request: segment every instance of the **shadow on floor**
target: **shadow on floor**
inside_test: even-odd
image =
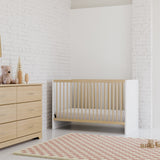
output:
[[[98,124],[100,125],[94,124],[96,125],[90,124],[86,124],[82,125],[84,124],[71,123],[70,125],[64,126],[58,129],[61,130],[66,130],[70,131],[68,130],[73,131],[86,132],[90,133],[88,132],[94,133],[98,132],[99,133],[117,134],[124,134],[124,127],[117,125],[106,125]]]

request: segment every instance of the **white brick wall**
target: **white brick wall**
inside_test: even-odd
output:
[[[152,36],[152,18],[151,20],[152,12],[152,0],[133,0],[132,3],[132,74],[133,78],[138,79],[139,81],[139,90],[140,88],[139,97],[139,104],[140,102],[139,115],[140,115],[139,120],[140,127],[147,128],[151,128],[152,126],[152,40],[151,42]]]
[[[52,111],[51,90],[51,80],[58,78],[68,78],[70,75],[70,63],[69,30],[69,22],[70,4],[70,0],[0,0],[0,34],[2,38],[3,57],[0,61],[0,65],[3,64],[8,64],[12,65],[14,77],[15,76],[18,59],[18,56],[21,56],[22,62],[22,67],[24,74],[25,72],[29,73],[30,78],[30,82],[39,82],[43,83],[43,129],[50,127],[51,123],[51,115]]]
[[[23,71],[29,73],[30,77],[30,82],[43,82],[43,129],[51,125],[51,79],[66,78],[70,77],[70,68],[69,25],[70,0],[0,0],[0,34],[2,38],[3,57],[0,61],[0,64],[8,64],[12,65],[14,77],[16,73],[16,68],[18,60],[18,56],[21,56]],[[152,26],[151,25],[151,0],[133,0],[132,3],[132,73],[132,77],[138,79],[140,83],[140,127],[152,127],[152,80],[151,76],[152,72],[151,35]]]

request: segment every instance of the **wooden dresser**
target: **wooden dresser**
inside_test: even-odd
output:
[[[42,132],[42,85],[40,84],[30,84],[26,85],[22,84],[22,85],[17,84],[15,85],[0,85],[0,149],[8,146],[35,138],[41,138]]]

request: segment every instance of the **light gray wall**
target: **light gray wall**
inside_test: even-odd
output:
[[[71,0],[71,7],[72,9],[81,8],[85,8],[100,7],[109,6],[120,5],[131,4],[132,0]]]
[[[93,8],[77,9],[71,10],[71,61],[72,73],[72,77],[76,79],[127,79],[131,79],[131,5],[126,5],[122,6],[103,7]]]

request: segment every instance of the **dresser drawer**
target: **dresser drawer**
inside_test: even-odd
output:
[[[14,123],[9,123],[0,125],[0,142],[8,141],[9,140],[17,138],[16,137],[16,122],[12,122]]]
[[[42,112],[42,102],[40,101],[36,102],[25,103],[17,104],[17,119],[19,120],[33,117],[40,116],[41,116]]]
[[[12,103],[16,103],[16,87],[0,87],[0,105],[8,104]]]
[[[40,86],[24,86],[22,87],[17,87],[17,102],[25,102],[32,101],[41,100],[42,98],[42,87]]]
[[[41,125],[42,125],[41,121],[42,121],[41,117],[37,117],[37,118],[28,119],[28,120],[17,121],[17,137],[19,137],[35,133],[40,132],[42,127]]]
[[[16,104],[12,104],[14,105],[10,105],[0,106],[0,125],[2,123],[14,121],[16,120]]]

